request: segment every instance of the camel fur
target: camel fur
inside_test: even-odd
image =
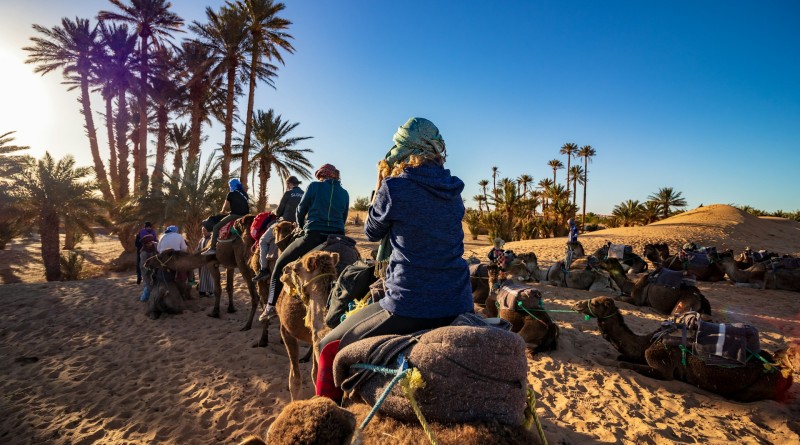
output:
[[[638,255],[634,253],[627,254],[627,252],[622,260],[617,259],[625,272],[626,273],[641,273],[647,270],[648,266],[646,262]],[[592,255],[600,259],[608,259],[609,249],[612,243],[609,241],[603,246],[596,250]]]
[[[656,267],[660,266],[663,261],[670,257],[669,252],[669,246],[665,243],[658,243],[654,244],[645,244],[643,254],[646,259],[650,261]]]
[[[315,397],[309,400],[291,402],[283,410],[272,424],[267,433],[267,442],[250,442],[246,445],[259,445],[268,443],[272,445],[346,445],[357,443],[368,445],[372,444],[413,445],[428,443],[428,439],[418,422],[405,422],[379,414],[374,417],[363,431],[357,432],[355,426],[360,424],[370,411],[370,407],[361,403],[349,403],[345,409],[338,406],[329,399],[322,397]],[[440,444],[445,445],[477,445],[481,444],[508,445],[536,444],[541,442],[531,431],[521,426],[502,425],[496,422],[453,424],[443,424],[431,421],[430,426]]]
[[[752,284],[759,288],[766,289],[775,289],[795,291],[800,291],[800,269],[773,268],[768,262],[757,263],[744,270],[737,269],[735,260],[729,257],[722,257],[719,263],[725,272],[729,279],[735,283],[747,283]]]
[[[630,296],[621,296],[616,300],[639,306],[647,306],[651,307],[661,314],[673,315],[690,311],[694,311],[711,316],[711,308],[710,303],[695,286],[682,286],[678,288],[674,288],[649,282],[649,276],[643,276],[638,279],[633,288]]]
[[[620,363],[621,367],[633,370],[645,376],[661,380],[678,380],[736,401],[747,402],[762,400],[785,400],[792,383],[792,373],[800,369],[800,350],[795,346],[777,351],[774,355],[760,350],[759,355],[774,365],[775,369],[771,372],[765,372],[764,362],[753,358],[743,367],[725,367],[708,365],[695,355],[689,353],[685,355],[686,365],[682,364],[682,351],[676,347],[669,347],[659,340],[653,341],[653,335],[640,336],[630,330],[612,299],[608,297],[598,297],[587,301],[581,301],[573,306],[574,310],[598,319],[598,325],[604,337],[627,358],[633,358],[632,363]],[[645,364],[640,364],[643,356]]]
[[[564,270],[562,262],[558,262],[545,269],[539,269],[537,261],[535,257],[530,258],[527,264],[528,268],[531,272],[531,277],[540,283],[575,289],[595,291],[617,294],[618,295],[623,292],[618,283],[619,277],[608,272],[595,269],[576,269]]]

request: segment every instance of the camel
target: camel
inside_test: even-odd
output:
[[[324,321],[327,299],[332,282],[337,279],[336,266],[339,260],[338,252],[313,251],[286,266],[281,277],[284,287],[277,301],[276,312],[280,321],[280,333],[290,359],[289,388],[292,401],[301,399],[302,385],[302,376],[300,372],[298,340],[310,343],[313,349],[312,362],[312,382],[316,379],[319,353],[317,344],[329,330]]]
[[[395,445],[417,445],[429,441],[420,425],[400,421],[391,417],[377,414],[363,431],[357,431],[356,427],[369,413],[370,407],[360,403],[355,403],[343,408],[326,397],[316,397],[309,400],[293,401],[285,407],[268,429],[266,441],[253,437],[249,437],[239,445],[319,445],[347,445],[356,443],[371,444],[391,443]],[[489,443],[499,445],[536,444],[541,442],[532,431],[521,425],[506,425],[495,422],[484,423],[447,424],[431,422],[430,427],[439,443],[443,445],[475,445]]]
[[[626,358],[632,358],[631,363],[621,362],[620,367],[633,370],[645,376],[667,381],[675,379],[739,402],[751,402],[761,400],[785,400],[792,382],[791,372],[800,370],[800,350],[796,347],[779,350],[774,355],[764,351],[759,352],[760,357],[776,369],[767,371],[762,360],[752,359],[743,367],[727,367],[707,365],[702,359],[691,353],[685,354],[677,347],[670,347],[660,340],[653,341],[653,335],[637,335],[625,324],[624,319],[610,297],[598,297],[590,300],[578,302],[573,309],[586,315],[597,318],[599,327],[604,337]],[[643,357],[646,364],[640,364]]]
[[[749,283],[763,289],[774,289],[796,291],[800,291],[800,269],[790,269],[777,267],[773,268],[770,264],[765,262],[757,263],[749,268],[744,270],[739,270],[736,266],[735,260],[729,257],[722,257],[719,263],[724,270],[729,279],[736,283]]]
[[[650,282],[650,274],[638,279],[633,288],[630,296],[621,296],[616,300],[639,306],[648,306],[663,314],[673,315],[691,311],[711,316],[711,310],[710,303],[695,286],[682,286],[678,288],[674,288]]]
[[[147,285],[150,287],[151,291],[146,314],[152,319],[157,319],[163,314],[180,314],[183,310],[183,300],[189,298],[189,288],[184,284],[179,283],[175,281],[174,273],[160,266],[158,256],[152,256],[145,261],[142,266],[144,272],[143,277]]]
[[[660,266],[673,270],[684,270],[694,275],[699,280],[703,281],[716,282],[724,279],[725,274],[718,262],[718,256],[711,254],[681,251],[678,255],[675,255],[663,260]],[[693,256],[697,258],[699,262],[692,261]]]
[[[665,243],[659,243],[657,244],[645,244],[643,253],[644,257],[653,263],[653,265],[657,267],[660,266],[663,261],[670,257],[669,252],[669,246]]]
[[[617,259],[622,266],[625,272],[641,273],[647,270],[648,266],[646,262],[638,255],[634,253],[626,253],[623,255],[623,259]],[[606,244],[595,251],[592,255],[598,258],[603,259],[608,258],[609,253],[609,249],[612,243],[608,241]]]
[[[606,292],[618,294],[623,292],[617,283],[618,277],[596,268],[582,269],[575,269],[565,270],[562,262],[558,262],[545,269],[539,269],[535,256],[529,257],[528,268],[531,272],[531,277],[540,283],[575,289]]]
[[[478,263],[469,265],[470,277],[470,281],[474,304],[483,305],[490,293],[489,278],[492,269],[499,271],[499,266],[493,263],[488,264],[484,263]],[[504,271],[513,279],[518,282],[522,282],[527,281],[530,277],[530,272],[525,261],[517,257]]]

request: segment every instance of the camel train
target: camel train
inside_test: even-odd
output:
[[[267,432],[268,443],[381,443],[388,433],[399,443],[419,443],[433,439],[441,443],[536,443],[542,441],[531,427],[537,421],[527,381],[527,358],[556,348],[560,329],[545,307],[540,286],[559,286],[614,295],[617,302],[650,307],[673,320],[694,312],[707,328],[712,313],[710,304],[694,284],[694,280],[718,280],[727,275],[730,281],[752,283],[768,288],[799,290],[791,263],[754,263],[745,270],[729,251],[718,255],[711,261],[683,252],[671,256],[666,245],[647,245],[642,255],[654,265],[652,272],[627,250],[613,254],[609,243],[587,256],[575,245],[571,262],[560,261],[542,269],[534,252],[521,253],[501,267],[494,263],[470,264],[470,279],[476,316],[466,317],[462,324],[427,331],[405,346],[396,338],[393,354],[376,359],[374,351],[388,348],[368,337],[344,348],[334,363],[336,384],[348,389],[343,408],[324,397],[305,399],[299,342],[311,345],[312,383],[317,373],[317,343],[330,329],[324,322],[332,286],[343,269],[339,253],[316,249],[286,267],[281,278],[284,286],[276,308],[280,334],[290,360],[288,384],[292,399]],[[800,347],[771,352],[751,350],[743,362],[721,367],[707,361],[708,357],[692,353],[693,344],[677,346],[658,331],[641,336],[630,331],[613,299],[603,296],[576,303],[570,310],[596,319],[601,333],[619,353],[620,366],[659,380],[679,380],[736,401],[747,402],[766,399],[783,400],[792,384],[791,372],[800,370]],[[235,312],[232,299],[233,270],[238,269],[251,295],[251,310],[243,330],[250,329],[259,301],[266,302],[266,285],[250,281],[257,271],[258,245],[248,232],[253,214],[234,221],[233,238],[219,242],[215,256],[166,251],[145,263],[152,277],[169,275],[163,271],[188,271],[209,264],[227,268],[228,313]],[[174,313],[186,291],[176,281],[157,277],[155,311]],[[282,249],[289,243],[292,223],[277,223],[272,229]],[[218,267],[212,267],[216,290],[214,307],[209,316],[220,317],[221,282]],[[267,345],[269,320],[264,321],[259,346]],[[402,357],[408,369],[395,370],[398,357]],[[382,372],[364,372],[364,365],[381,368]],[[265,443],[254,436],[242,443]],[[496,344],[509,345],[498,352]],[[419,381],[414,385],[414,369]]]

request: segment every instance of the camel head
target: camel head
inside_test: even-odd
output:
[[[282,221],[277,223],[273,227],[273,234],[276,241],[276,244],[281,251],[285,249],[288,245],[291,239],[290,236],[295,227],[295,223],[288,221]]]
[[[339,254],[335,252],[318,251],[309,253],[286,266],[281,281],[289,287],[290,293],[298,296],[307,309],[305,323],[314,332],[324,324],[324,311],[331,284],[337,278],[336,265],[339,260]],[[311,326],[317,323],[321,326]]]
[[[616,275],[620,276],[625,277],[625,271],[622,266],[618,259],[614,258],[610,258],[603,260],[598,258],[600,267],[608,272],[613,276]]]
[[[613,299],[609,297],[602,296],[587,300],[583,300],[573,305],[571,309],[576,311],[585,315],[587,320],[590,318],[596,318],[600,319],[607,318],[619,312]]]

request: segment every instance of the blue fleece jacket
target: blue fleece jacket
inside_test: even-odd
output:
[[[299,227],[303,227],[306,232],[340,233],[344,234],[349,207],[349,193],[343,189],[340,180],[328,179],[324,181],[316,181],[310,184],[297,207],[296,220]]]
[[[473,311],[468,265],[462,257],[464,251],[462,221],[465,211],[461,195],[464,183],[441,166],[424,165],[414,168],[407,168],[398,176],[385,179],[379,189],[365,224],[365,234],[370,241],[379,241],[388,233],[392,249],[385,281],[386,297],[379,302],[386,311],[402,316],[417,318],[436,318],[447,317]]]

